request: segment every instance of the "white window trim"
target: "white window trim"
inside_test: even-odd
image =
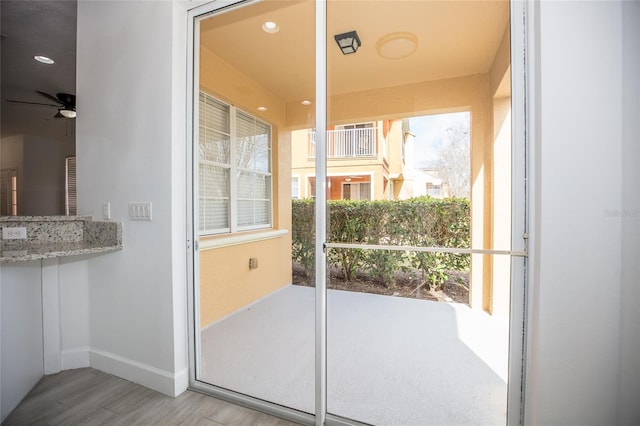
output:
[[[297,194],[293,194],[293,185],[290,186],[292,186],[291,198],[294,199],[301,199],[302,197],[301,184],[302,180],[300,175],[298,174],[292,174],[291,178],[292,185],[294,180],[295,179],[296,179],[298,183],[297,188]]]
[[[273,129],[272,125],[237,107],[229,104],[201,90],[201,93],[206,97],[214,98],[217,102],[225,104],[229,107],[229,163],[222,163],[200,159],[198,150],[196,150],[197,156],[196,163],[198,166],[204,163],[224,168],[229,170],[229,227],[213,229],[209,229],[199,230],[199,236],[209,236],[225,234],[232,234],[242,232],[273,228],[273,212],[274,208],[273,201],[273,163],[272,155],[273,137],[272,133]],[[239,111],[250,117],[268,126],[269,130],[269,172],[263,172],[256,170],[239,167],[236,163],[237,156],[236,149],[235,140],[237,132],[236,125],[236,118]],[[269,209],[268,207],[268,223],[255,225],[243,226],[238,225],[238,203],[239,199],[237,185],[237,180],[233,177],[239,172],[248,172],[264,176],[269,178],[268,192]],[[198,193],[199,202],[202,197],[200,190]],[[201,126],[199,122],[198,131]],[[196,139],[199,140],[199,134]]]
[[[199,252],[215,249],[228,247],[236,245],[241,245],[279,238],[288,234],[289,230],[283,229],[285,230],[275,230],[265,231],[254,234],[245,234],[231,235],[210,240],[208,239],[199,242]]]

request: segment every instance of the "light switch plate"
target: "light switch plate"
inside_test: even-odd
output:
[[[152,202],[130,202],[129,205],[129,220],[135,220],[152,221]]]
[[[103,202],[103,219],[105,220],[109,220],[111,219],[110,206],[110,202]]]

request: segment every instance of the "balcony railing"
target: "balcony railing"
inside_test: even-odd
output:
[[[372,127],[366,128],[335,130],[327,131],[327,142],[326,140],[327,155],[328,159],[362,157],[374,157],[377,155],[376,146],[376,128]],[[316,132],[309,132],[308,156],[314,159],[316,151]]]

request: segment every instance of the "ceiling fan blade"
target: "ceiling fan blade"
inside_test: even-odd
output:
[[[35,90],[37,93],[59,104],[61,103],[58,98],[57,98],[54,96],[44,92]]]
[[[59,105],[47,104],[43,103],[31,102],[24,101],[10,100],[6,100],[6,102],[20,104],[33,105],[42,106],[55,107],[59,107]]]

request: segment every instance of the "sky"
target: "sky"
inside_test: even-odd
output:
[[[443,146],[446,129],[453,126],[459,122],[469,122],[469,112],[461,112],[459,113],[454,113],[434,115],[410,118],[409,123],[410,130],[415,136],[415,149],[413,161],[413,168],[418,169],[433,166],[437,163],[439,156],[439,152]]]

